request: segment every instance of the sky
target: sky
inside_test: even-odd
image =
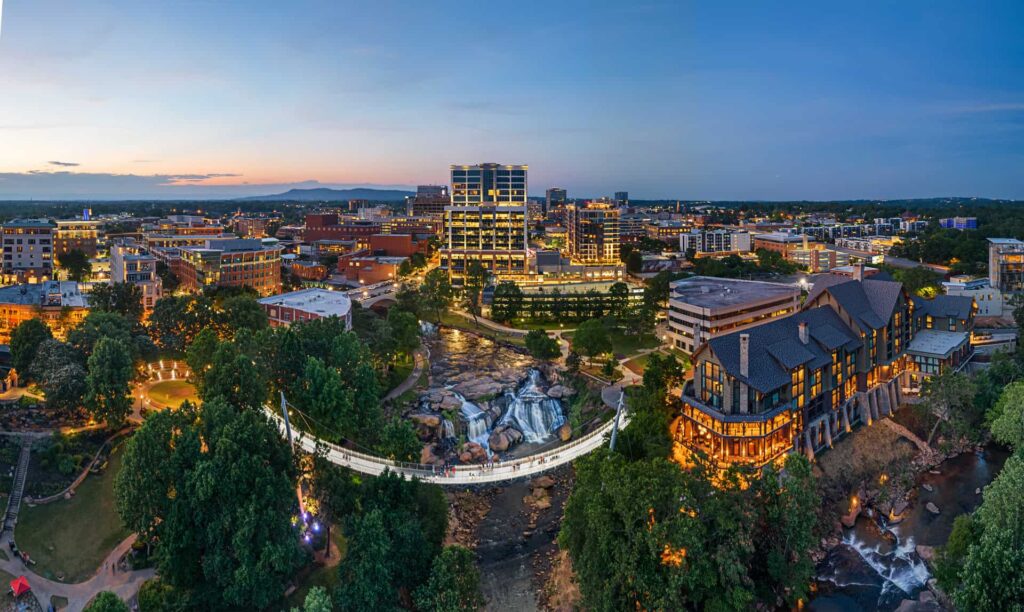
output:
[[[229,0],[0,0],[0,199],[97,199],[237,197],[315,186],[405,186],[447,183],[449,163],[528,163],[531,195],[559,185],[573,197],[595,197],[626,189],[634,199],[831,199],[966,196],[1024,198],[1024,1],[785,2],[523,1],[516,2]]]

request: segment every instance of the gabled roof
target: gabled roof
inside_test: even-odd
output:
[[[757,390],[766,393],[790,383],[791,379],[790,371],[801,364],[817,369],[831,362],[831,351],[843,345],[856,346],[859,342],[859,336],[847,327],[832,308],[824,306],[810,309],[751,328],[712,338],[707,345],[717,358],[727,373]],[[740,334],[749,334],[749,358],[748,377],[740,374]],[[806,345],[799,340],[799,326],[802,322],[808,324],[809,340]]]
[[[890,319],[903,291],[902,284],[894,281],[871,278],[862,281],[836,276],[825,276],[816,281],[809,294],[807,304],[811,302],[823,293],[828,292],[855,321],[862,331],[883,328]]]
[[[970,318],[973,307],[973,298],[968,296],[939,295],[931,300],[922,300],[916,303],[923,314],[935,317],[949,317],[957,319],[966,320]]]

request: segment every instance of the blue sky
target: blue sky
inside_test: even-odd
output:
[[[447,181],[447,164],[486,161],[530,164],[531,194],[558,184],[580,198],[627,190],[636,198],[735,199],[887,198],[953,195],[1024,198],[1024,2],[516,2],[283,2],[208,0],[4,0],[0,55],[0,198],[224,197],[270,192],[296,185],[409,185]]]

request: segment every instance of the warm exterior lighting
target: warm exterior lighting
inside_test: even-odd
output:
[[[685,560],[687,553],[686,548],[682,548],[673,549],[666,543],[661,555],[661,561],[663,565],[669,565],[677,567],[681,566]]]

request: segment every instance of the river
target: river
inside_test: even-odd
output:
[[[990,483],[998,474],[1009,455],[1008,451],[995,447],[987,447],[983,453],[964,453],[938,466],[939,474],[925,473],[919,476],[917,498],[901,523],[889,526],[883,518],[872,518],[861,514],[853,528],[844,529],[842,543],[831,551],[818,568],[819,595],[811,601],[810,609],[819,612],[850,612],[862,610],[894,611],[903,599],[915,599],[931,577],[927,567],[916,551],[916,545],[941,546],[946,542],[956,516],[974,510],[981,502],[982,496],[974,492]],[[931,514],[925,507],[928,502],[934,503],[940,510],[939,514]],[[930,492],[924,488],[925,483],[934,489]]]

